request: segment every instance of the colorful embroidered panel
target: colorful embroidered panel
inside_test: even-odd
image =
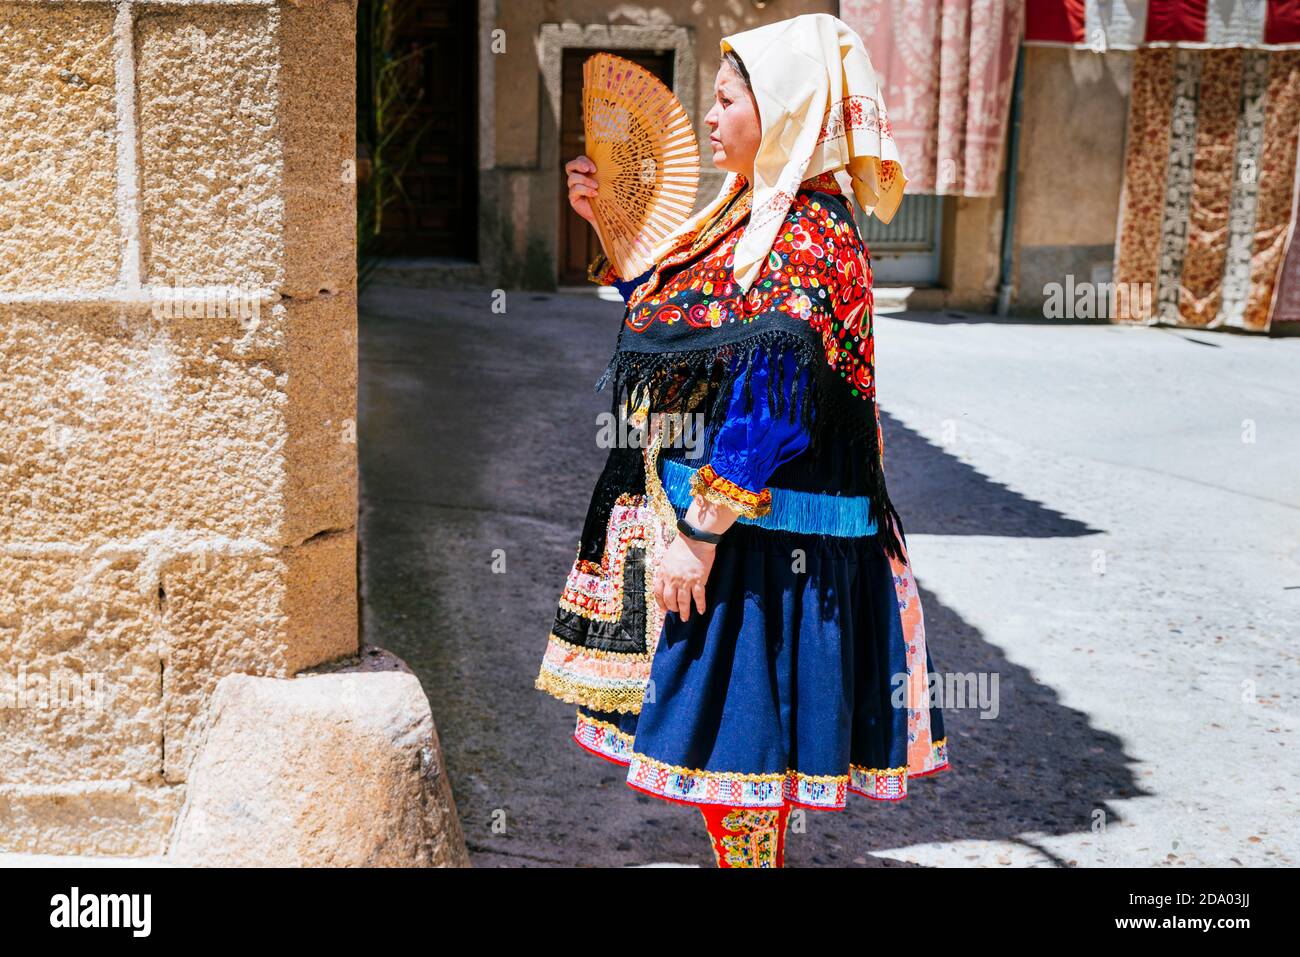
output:
[[[653,597],[653,572],[664,538],[653,505],[645,495],[619,495],[610,512],[603,554],[599,563],[577,557],[569,573],[534,686],[566,702],[583,704],[604,711],[639,712],[664,615]]]
[[[722,805],[701,807],[717,865],[722,868],[775,868],[784,866],[784,844],[791,806],[787,805],[774,809],[752,809]]]
[[[1298,130],[1300,126],[1300,51],[1141,49],[1134,54],[1127,147],[1114,273],[1116,297],[1111,315],[1117,321],[1208,328],[1228,326],[1255,332],[1269,331],[1295,201]]]

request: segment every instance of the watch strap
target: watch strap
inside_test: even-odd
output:
[[[698,528],[690,523],[684,518],[677,518],[677,530],[688,538],[704,543],[715,544],[721,543],[722,533],[709,532]]]

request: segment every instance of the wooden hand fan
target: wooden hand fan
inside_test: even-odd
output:
[[[668,88],[650,72],[627,59],[600,52],[584,62],[583,110],[586,154],[595,164],[599,195],[590,199],[596,228],[607,257],[623,280],[634,278],[654,264],[653,253],[658,244],[685,221],[693,211],[700,171],[699,149],[691,122],[682,104]]]

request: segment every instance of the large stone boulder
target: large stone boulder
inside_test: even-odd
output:
[[[416,677],[405,670],[373,671],[355,670],[282,679],[236,674],[222,677],[210,702],[189,773],[186,799],[172,833],[168,857],[174,863],[211,866],[470,866],[426,695]]]

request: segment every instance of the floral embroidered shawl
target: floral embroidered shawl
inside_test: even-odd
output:
[[[616,350],[597,388],[614,383],[614,411],[647,403],[651,413],[679,410],[680,399],[704,385],[710,397],[712,415],[719,414],[738,376],[743,376],[748,400],[754,357],[761,349],[772,362],[790,349],[800,367],[813,370],[807,401],[794,402],[772,390],[776,377],[767,380],[774,411],[793,417],[799,408],[816,452],[833,429],[865,455],[872,484],[873,513],[880,518],[878,535],[890,556],[899,556],[902,524],[888,497],[884,479],[875,392],[872,278],[869,257],[848,204],[833,175],[826,172],[802,183],[762,268],[746,295],[733,277],[734,248],[745,227],[752,191],[742,177],[716,216],[682,239],[680,247],[665,255],[629,299]]]

